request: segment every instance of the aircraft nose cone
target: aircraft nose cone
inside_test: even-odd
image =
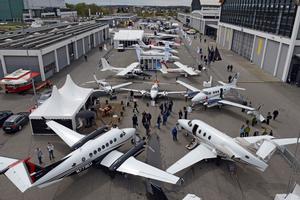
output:
[[[124,131],[126,134],[127,135],[133,136],[135,134],[136,130],[135,128],[126,128],[121,130]]]
[[[198,94],[191,99],[192,102],[201,102],[205,100],[206,99],[206,95],[202,94],[198,93],[200,94]]]
[[[189,126],[188,127],[188,123],[190,120],[183,119],[179,119],[178,122],[179,125],[183,128],[187,130]]]

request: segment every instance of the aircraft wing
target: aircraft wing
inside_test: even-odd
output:
[[[10,158],[0,156],[0,172],[5,169],[8,168],[6,167],[16,162],[17,160],[18,162],[18,160]]]
[[[174,62],[175,65],[179,68],[184,71],[188,74],[192,76],[198,75],[199,74],[195,72],[192,68],[188,67],[187,66],[182,64],[183,63],[178,62]]]
[[[178,80],[176,82],[180,84],[190,90],[194,92],[199,92],[202,91],[198,89],[182,81]]]
[[[166,96],[170,95],[179,94],[185,94],[188,92],[184,91],[164,91],[162,92],[158,92],[158,95]]]
[[[254,108],[247,106],[237,103],[225,100],[219,100],[218,103],[226,105],[228,105],[240,108],[251,111],[255,111],[255,108]]]
[[[141,93],[143,95],[147,95],[145,94],[149,95],[150,93],[149,92],[144,90],[140,90],[128,88],[120,88],[120,90],[127,91],[132,91],[137,93]]]
[[[116,170],[116,171],[130,174],[143,177],[152,179],[169,183],[174,184],[175,184],[180,180],[178,177],[152,166],[138,160],[131,156],[122,163]],[[116,150],[113,151],[112,151],[104,157],[100,164],[104,166],[109,167],[113,165],[115,161],[116,161],[124,154]]]
[[[176,162],[166,170],[168,172],[172,174],[174,174],[188,167],[193,165],[198,162],[202,160],[212,158],[216,158],[217,156],[217,154],[213,152],[209,149],[203,144],[200,144],[194,149],[188,153],[186,155]]]
[[[139,63],[137,62],[135,62],[131,64],[123,70],[116,74],[118,76],[124,76],[133,70],[137,67],[138,67]]]
[[[71,147],[72,146],[84,137],[84,135],[82,135],[60,124],[56,122],[51,120],[46,122],[47,126],[53,130],[67,145]]]
[[[118,89],[132,84],[132,82],[127,82],[129,83],[123,83],[118,85],[112,86],[113,91],[114,89]]]

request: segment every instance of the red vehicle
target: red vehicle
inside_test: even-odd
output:
[[[29,90],[32,88],[32,79],[40,75],[40,73],[36,72],[31,72],[33,71],[20,69],[8,75],[7,75],[2,79],[1,79],[0,83],[3,87],[6,93],[18,93]]]

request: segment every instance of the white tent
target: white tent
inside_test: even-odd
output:
[[[84,106],[90,96],[93,92],[93,89],[82,88],[78,86],[74,83],[68,74],[66,80],[62,88],[58,90],[56,86],[53,86],[52,93],[51,97],[45,101],[42,105],[32,112],[29,116],[33,134],[41,134],[50,133],[50,131],[45,124],[43,118],[48,119],[56,120],[74,130],[76,129],[76,123],[75,119],[76,115]]]
[[[122,47],[127,48],[132,48],[132,45],[137,44],[138,44],[138,41],[142,41],[144,35],[144,31],[142,30],[119,30],[119,31],[115,33],[114,38],[114,47],[116,50],[119,46],[119,44],[123,44],[124,46]]]

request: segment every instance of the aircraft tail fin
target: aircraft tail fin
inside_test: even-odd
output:
[[[135,48],[138,59],[140,62],[141,55],[143,52],[143,51],[140,46],[141,45],[136,45]]]
[[[142,40],[138,40],[138,44],[142,47],[146,47],[147,46]]]
[[[236,86],[239,78],[239,73],[237,73],[232,77],[231,82],[230,84]]]
[[[23,192],[32,187],[32,185],[37,179],[38,175],[40,171],[43,171],[43,168],[30,162],[30,158],[23,160],[18,160],[10,158],[2,157],[0,157],[0,174],[5,174],[10,181],[22,192]]]
[[[105,58],[101,58],[102,67],[101,71],[106,71],[114,69],[113,68],[111,65],[110,66],[108,62]]]
[[[97,74],[93,74],[93,77],[96,83],[99,83],[105,81],[105,79],[103,79],[99,80],[96,75]]]
[[[168,70],[165,63],[163,62],[161,62],[161,67],[160,71],[164,74],[168,74]]]

